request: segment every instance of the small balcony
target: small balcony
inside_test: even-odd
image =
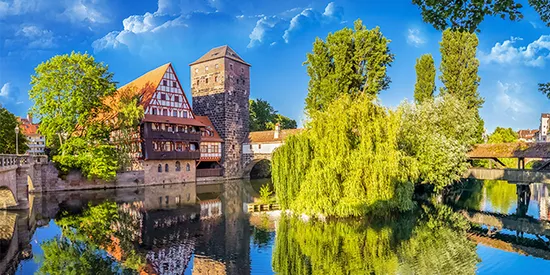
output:
[[[206,168],[204,169],[197,169],[196,172],[196,176],[197,178],[202,177],[219,177],[223,176],[223,168]]]
[[[193,133],[189,133],[173,131],[164,131],[158,130],[154,131],[150,123],[146,123],[143,127],[143,139],[168,140],[179,141],[196,142],[200,142],[201,138],[201,132]]]

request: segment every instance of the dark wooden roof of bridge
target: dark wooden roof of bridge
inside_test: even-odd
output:
[[[468,157],[473,158],[550,158],[550,142],[535,142],[531,143],[523,142],[517,142],[513,143],[485,144],[475,145],[472,150],[468,153]]]

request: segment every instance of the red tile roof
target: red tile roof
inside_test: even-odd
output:
[[[210,131],[211,129],[214,135],[215,136],[203,136],[201,137],[201,141],[219,142],[223,142],[223,140],[219,135],[215,129],[212,123],[208,117],[206,116],[197,116],[196,114],[195,118],[205,125]]]
[[[124,90],[128,90],[127,92],[133,93],[141,95],[140,103],[145,107],[147,107],[151,100],[164,75],[167,70],[171,65],[171,63],[168,63],[161,66],[146,73],[125,85],[119,88],[118,91]],[[115,95],[119,94],[117,92]]]
[[[25,118],[18,118],[18,119],[20,122],[21,123],[20,128],[21,133],[27,136],[33,135],[37,135],[39,134],[38,132],[39,124],[34,124],[27,119]]]
[[[281,143],[287,137],[291,135],[297,134],[303,131],[305,129],[283,129],[285,130],[280,130],[279,137],[276,139],[274,135],[275,131],[274,130],[268,131],[264,131],[250,132],[249,135],[248,142],[251,143]]]
[[[518,131],[518,135],[520,139],[531,139],[535,137],[536,133],[540,132],[539,131],[538,129],[534,129],[532,130],[520,130]]]

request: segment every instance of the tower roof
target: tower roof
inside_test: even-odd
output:
[[[216,59],[225,57],[233,60],[237,62],[239,62],[248,66],[252,66],[250,64],[246,62],[232,49],[229,46],[225,45],[223,46],[217,47],[212,49],[200,58],[192,63],[191,62],[190,66],[193,65]]]

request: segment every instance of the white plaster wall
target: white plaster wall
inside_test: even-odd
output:
[[[253,153],[260,154],[271,154],[278,147],[282,145],[282,143],[264,143],[262,144],[243,144],[243,153],[246,154],[255,154]]]

